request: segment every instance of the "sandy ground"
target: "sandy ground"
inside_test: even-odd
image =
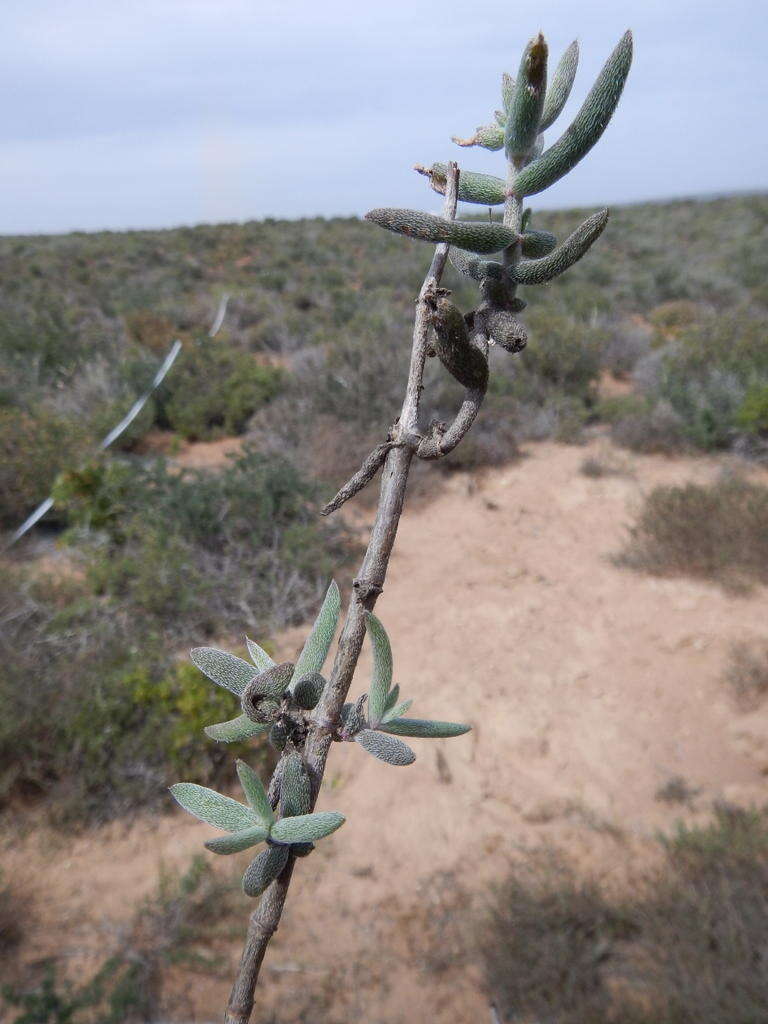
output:
[[[765,710],[742,715],[734,708],[721,677],[731,642],[766,634],[766,590],[735,597],[708,583],[636,575],[611,563],[643,494],[657,483],[713,479],[724,461],[636,457],[613,452],[626,473],[593,479],[578,472],[586,456],[606,456],[604,440],[583,447],[532,444],[518,463],[490,474],[449,476],[435,500],[404,514],[387,586],[376,608],[393,641],[396,680],[414,704],[410,714],[472,722],[471,734],[447,741],[412,740],[419,759],[406,770],[382,765],[351,744],[334,748],[319,805],[348,815],[346,826],[298,866],[284,922],[269,951],[254,1021],[293,1020],[306,992],[327,992],[332,1008],[325,1021],[401,1024],[420,1020],[460,1024],[490,1019],[480,973],[471,961],[442,972],[434,969],[442,930],[447,937],[456,885],[478,894],[522,845],[562,843],[589,868],[618,875],[628,860],[654,847],[654,836],[684,814],[702,816],[717,797],[745,804],[768,800],[768,723]],[[72,840],[38,828],[3,839],[2,862],[8,875],[37,888],[28,956],[40,955],[54,942],[64,954],[100,943],[142,896],[155,890],[159,864],[184,866],[212,831],[180,813],[107,827]],[[183,1020],[220,1020],[229,980],[186,980]],[[658,788],[677,774],[700,792],[691,811],[655,799]],[[280,654],[292,656],[302,636],[296,630],[280,638]],[[366,690],[370,655],[366,649],[352,695]],[[243,925],[250,906],[243,897]]]

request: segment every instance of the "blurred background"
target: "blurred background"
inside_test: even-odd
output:
[[[407,776],[347,748],[334,749],[320,804],[347,814],[346,827],[299,866],[282,927],[269,951],[254,1022],[489,1021],[493,1005],[502,1024],[752,1024],[767,1019],[768,643],[768,218],[764,7],[744,1],[704,13],[694,3],[541,3],[532,15],[491,1],[459,14],[430,1],[359,10],[345,3],[142,2],[105,5],[6,2],[0,36],[0,189],[0,704],[0,1018],[16,1024],[207,1022],[220,1019],[251,906],[238,887],[248,854],[215,859],[201,848],[210,830],[173,811],[165,787],[182,778],[230,791],[235,754],[268,773],[274,756],[265,745],[233,750],[207,741],[201,728],[238,710],[187,661],[188,647],[209,643],[243,655],[246,633],[282,660],[295,656],[332,575],[347,590],[372,521],[376,485],[328,522],[317,511],[386,432],[401,406],[416,296],[431,255],[429,246],[380,231],[359,216],[382,204],[438,211],[441,201],[411,166],[456,157],[464,168],[502,174],[502,155],[450,144],[492,118],[503,70],[515,72],[526,39],[543,29],[553,61],[577,37],[582,59],[571,98],[547,142],[564,130],[624,29],[634,29],[636,58],[619,108],[599,144],[567,178],[533,201],[533,224],[565,238],[595,207],[611,205],[609,226],[585,259],[550,286],[525,289],[528,348],[517,357],[493,349],[490,392],[474,430],[448,460],[416,466],[390,576],[378,609],[394,643],[395,679],[415,699],[414,714],[473,722],[469,736],[420,746]],[[462,392],[433,359],[425,379],[424,418],[450,419]],[[444,281],[463,310],[476,304],[476,287],[449,268]],[[150,389],[141,411],[104,452],[102,440]],[[182,350],[157,388],[152,382],[176,339]],[[51,509],[17,539],[21,524],[50,495]],[[367,651],[351,694],[367,689]]]

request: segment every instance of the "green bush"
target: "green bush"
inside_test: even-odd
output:
[[[204,440],[243,432],[250,417],[280,392],[285,374],[280,368],[261,364],[250,354],[207,338],[205,342],[191,345],[184,350],[158,397],[158,422],[190,440]]]
[[[768,487],[726,474],[711,485],[687,484],[680,486],[661,486],[654,488],[646,498],[631,529],[628,543],[616,561],[632,568],[657,574],[696,576],[715,581],[729,588],[743,589],[754,583],[768,583]]]
[[[76,423],[42,409],[30,413],[14,408],[0,408],[0,524],[10,528],[16,528],[35,507],[49,495],[55,475],[65,467],[78,464],[86,448],[86,435]]]

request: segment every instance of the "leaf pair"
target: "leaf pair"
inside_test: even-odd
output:
[[[461,735],[469,730],[471,726],[458,723],[410,719],[401,716],[411,707],[412,700],[400,701],[400,685],[392,686],[393,666],[391,644],[382,623],[373,613],[368,612],[366,622],[373,649],[373,667],[368,699],[368,723],[358,720],[356,730],[350,730],[352,738],[369,753],[387,763],[399,766],[412,763],[416,756],[409,746],[396,737],[409,736],[425,738],[441,738]],[[352,705],[348,705],[348,717],[354,712]]]
[[[345,822],[344,816],[336,812],[307,813],[310,806],[311,792],[304,767],[296,767],[295,758],[302,762],[299,754],[291,754],[286,762],[293,760],[287,780],[285,766],[281,778],[281,817],[276,819],[265,790],[257,774],[243,761],[237,761],[237,772],[247,801],[246,805],[195,783],[177,783],[169,789],[179,805],[199,819],[231,834],[205,842],[206,848],[215,853],[225,855],[236,853],[266,841],[271,847],[254,860],[244,875],[243,886],[248,895],[258,895],[283,869],[291,851],[301,856],[314,841],[331,834]]]
[[[247,687],[261,675],[262,682],[251,691],[251,697],[266,697],[273,681],[275,693],[284,682],[283,689],[293,694],[299,707],[308,709],[316,705],[325,682],[319,674],[328,653],[336,628],[340,611],[340,594],[337,584],[332,580],[312,629],[296,662],[288,673],[288,662],[279,667],[263,648],[247,637],[247,648],[253,664],[227,652],[209,647],[194,648],[190,653],[191,661],[210,679],[242,699]],[[210,739],[226,743],[242,741],[270,730],[270,720],[264,721],[252,720],[245,712],[234,719],[206,727],[205,732]],[[273,678],[266,674],[278,669]],[[259,689],[264,689],[261,694],[255,693]]]

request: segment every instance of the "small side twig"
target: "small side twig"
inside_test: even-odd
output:
[[[393,448],[399,446],[402,442],[387,440],[374,448],[363,462],[359,470],[342,486],[333,499],[323,506],[320,514],[326,516],[336,511],[346,502],[362,490],[373,478],[384,463],[387,453]]]

